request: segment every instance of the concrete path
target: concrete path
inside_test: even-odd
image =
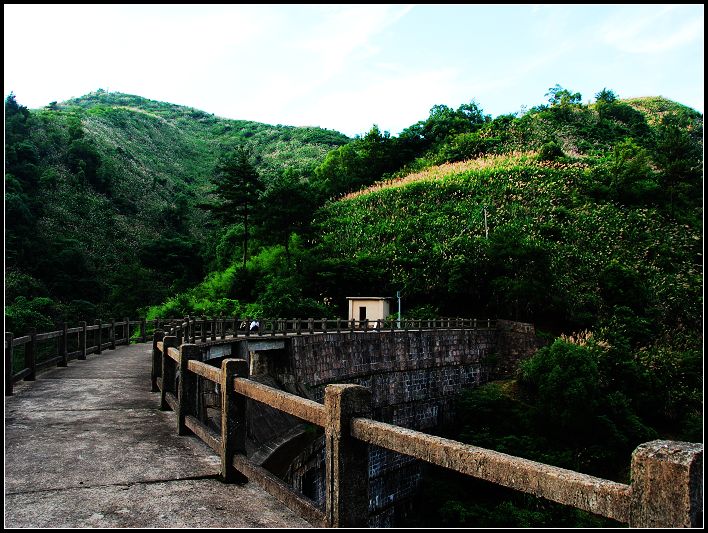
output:
[[[219,458],[194,436],[177,437],[175,413],[158,411],[159,395],[150,391],[150,344],[138,344],[88,356],[87,361],[71,361],[67,368],[56,368],[39,375],[37,381],[17,383],[14,396],[5,397],[5,527],[313,527],[255,484],[227,485],[218,480]]]

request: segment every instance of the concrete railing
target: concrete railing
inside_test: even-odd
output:
[[[69,328],[65,322],[61,330],[43,333],[38,333],[32,329],[28,335],[15,338],[11,332],[5,333],[5,396],[12,395],[14,384],[21,380],[33,381],[38,371],[54,365],[66,366],[68,361],[73,359],[84,360],[88,354],[100,353],[105,349],[115,349],[116,345],[129,344],[139,327],[137,340],[147,342],[146,327],[147,323],[144,319],[132,321],[126,318],[117,322],[113,318],[106,322],[97,319],[93,325],[89,325],[85,322],[80,322],[78,327]],[[157,321],[151,321],[152,325],[157,325]]]
[[[407,319],[352,320],[323,318],[317,319],[313,318],[301,319],[243,317],[221,318],[189,317],[174,319],[156,319],[157,327],[173,333],[192,343],[204,342],[251,336],[273,336],[304,335],[318,333],[339,333],[347,331],[409,331],[462,329],[471,330],[483,330],[496,328],[496,320],[490,319],[459,318]],[[251,331],[251,325],[254,321],[259,325],[256,331]]]
[[[359,527],[367,525],[369,507],[368,482],[370,444],[401,453],[481,479],[627,523],[633,527],[693,527],[702,525],[702,444],[667,441],[654,441],[640,445],[633,453],[631,467],[631,484],[627,485],[430,435],[370,419],[371,395],[369,389],[356,385],[329,385],[325,388],[324,405],[248,380],[248,363],[241,359],[224,359],[218,369],[201,361],[202,348],[194,344],[179,344],[179,337],[156,331],[153,346],[153,391],[161,393],[161,408],[177,412],[177,432],[182,435],[192,432],[210,446],[221,457],[221,474],[225,481],[253,480],[314,524],[336,527]],[[245,453],[246,423],[245,398],[258,401],[325,429],[326,495],[324,513],[309,500],[296,493],[276,477],[248,460]],[[200,419],[199,379],[218,383],[221,393],[221,434],[217,433]]]

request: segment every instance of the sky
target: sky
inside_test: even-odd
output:
[[[622,97],[663,96],[703,112],[704,74],[704,5],[604,5],[600,6],[500,5],[51,5],[4,4],[4,94],[14,93],[19,103],[33,109],[103,89],[196,108],[222,117],[296,126],[319,126],[352,135],[364,134],[375,124],[392,135],[428,116],[430,108],[440,103],[456,108],[473,100],[492,117],[547,103],[546,92],[557,84],[590,100],[605,87]]]

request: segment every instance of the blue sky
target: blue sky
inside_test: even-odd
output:
[[[605,86],[623,97],[662,95],[703,112],[704,5],[585,6],[415,5],[324,6],[270,5],[152,5],[145,6],[5,5],[4,10],[4,93],[14,92],[19,103],[34,108],[103,88],[198,108],[222,117],[301,126],[312,125],[339,130],[351,136],[367,132],[374,123],[393,134],[425,117],[435,103],[456,107],[473,99],[490,115],[511,113],[546,102],[545,93],[557,83],[581,95],[587,103]]]

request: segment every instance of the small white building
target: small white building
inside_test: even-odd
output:
[[[349,320],[353,319],[358,321],[362,321],[367,319],[371,322],[379,319],[383,320],[390,315],[390,302],[391,298],[383,297],[347,297],[349,310]]]

